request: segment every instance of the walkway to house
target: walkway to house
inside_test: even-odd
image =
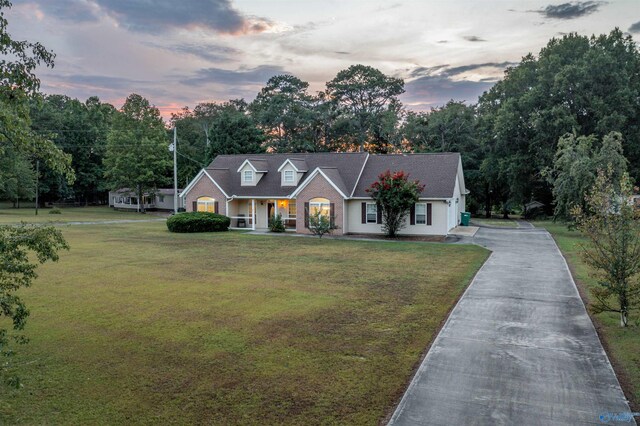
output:
[[[525,425],[565,425],[602,424],[599,417],[604,413],[629,413],[629,409],[616,377],[578,294],[565,262],[550,235],[542,229],[497,229],[480,228],[473,241],[494,251],[455,308],[423,361],[390,422],[394,425]]]

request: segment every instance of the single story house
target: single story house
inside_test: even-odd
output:
[[[460,222],[460,213],[465,210],[466,190],[461,160],[459,153],[403,154],[378,155],[365,153],[297,153],[283,154],[221,155],[216,157],[209,166],[201,170],[180,195],[187,211],[212,211],[231,217],[231,228],[267,229],[271,217],[280,213],[287,229],[300,233],[309,233],[308,224],[309,214],[319,211],[330,216],[337,227],[333,234],[382,234],[382,218],[378,207],[365,190],[385,171],[403,171],[409,174],[409,180],[419,180],[424,187],[419,200],[412,208],[405,227],[399,234],[412,235],[445,235]]]
[[[109,192],[109,206],[116,209],[131,210],[137,210],[140,208],[146,210],[151,210],[174,211],[174,188],[161,188],[145,193],[139,207],[138,204],[139,200],[135,192],[128,188],[122,188],[117,190]],[[184,208],[183,201],[185,199],[178,197],[178,208]],[[178,194],[182,193],[182,189],[178,189]]]

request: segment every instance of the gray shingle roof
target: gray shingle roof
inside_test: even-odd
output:
[[[425,187],[422,193],[421,198],[449,198],[453,196],[456,176],[460,159],[460,153],[432,153],[428,154],[401,154],[379,155],[370,155],[364,170],[353,195],[355,197],[368,197],[366,190],[371,184],[377,180],[379,175],[388,170],[392,172],[399,171],[407,171],[410,180],[419,180]]]
[[[290,162],[294,165],[297,170],[301,172],[305,172],[309,170],[306,161],[303,159],[293,158],[289,158]]]
[[[215,158],[206,170],[229,196],[284,197],[289,195],[298,187],[282,186],[280,173],[277,172],[278,168],[288,159],[293,162],[294,158],[302,168],[304,162],[307,170],[300,180],[300,185],[317,167],[333,168],[337,174],[332,174],[335,178],[339,175],[346,195],[350,195],[354,187],[367,155],[366,153],[296,153],[294,154],[263,154],[241,155],[221,155]],[[237,171],[241,164],[247,159],[251,162],[263,160],[268,172],[264,174],[256,186],[242,186],[240,177]]]
[[[353,197],[369,197],[365,190],[377,179],[379,174],[389,170],[393,172],[402,170],[409,173],[410,179],[418,179],[425,187],[421,196],[425,198],[450,198],[453,194],[460,157],[459,153],[369,155],[363,171],[363,166],[367,157],[367,153],[297,153],[287,154],[219,155],[205,170],[225,192],[228,196],[285,197],[291,194],[297,187],[282,186],[280,173],[276,171],[288,158],[300,170],[306,170],[300,181],[298,186],[304,182],[316,168],[320,168],[335,185],[349,197],[353,191]],[[256,186],[242,186],[238,168],[247,159],[258,169],[267,170]],[[361,170],[362,174],[358,181]]]

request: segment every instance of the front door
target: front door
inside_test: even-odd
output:
[[[273,201],[268,201],[267,204],[267,224],[271,223],[270,222],[273,218],[275,214],[275,202]]]

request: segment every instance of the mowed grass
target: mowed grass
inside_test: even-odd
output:
[[[405,388],[420,357],[458,297],[489,254],[477,246],[340,240],[248,235],[238,232],[214,234],[169,234],[164,223],[152,223],[70,226],[61,228],[72,248],[57,263],[41,266],[36,284],[21,293],[32,312],[26,331],[32,342],[19,348],[17,372],[25,385],[21,390],[2,390],[0,401],[0,424],[376,424],[392,409]]]
[[[144,220],[153,219],[157,217],[156,213],[143,214],[131,211],[118,211],[108,207],[100,206],[102,207],[78,207],[60,208],[61,214],[48,214],[52,209],[39,209],[37,217],[35,214],[35,209],[28,209],[24,208],[16,209],[10,208],[0,209],[0,224],[8,224],[17,223],[24,221],[31,223],[42,223],[53,222],[57,223],[76,222],[110,221],[115,220]]]
[[[631,398],[632,410],[640,411],[640,320],[637,310],[631,318],[629,326],[625,329],[619,326],[619,315],[615,313],[603,313],[592,316],[600,335],[618,374],[619,378]],[[581,292],[589,301],[591,297],[590,290],[598,285],[594,278],[590,276],[590,270],[580,257],[580,244],[584,244],[587,240],[577,231],[569,231],[566,225],[549,221],[534,222],[535,226],[546,228],[553,236],[571,267],[577,283],[585,291]]]

